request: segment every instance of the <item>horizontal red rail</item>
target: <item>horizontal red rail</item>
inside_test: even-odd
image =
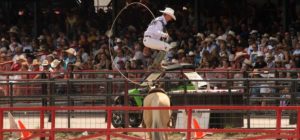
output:
[[[142,107],[122,106],[62,106],[44,107],[40,107],[36,106],[38,107],[12,107],[14,108],[8,107],[4,107],[0,108],[0,110],[4,111],[8,111],[12,110],[15,111],[28,111],[57,110],[173,110],[186,109],[184,110],[205,109],[224,110],[300,110],[300,106],[181,106],[161,107]]]
[[[51,112],[51,128],[40,129],[26,129],[29,131],[41,133],[49,132],[50,134],[49,140],[55,140],[55,132],[80,132],[78,131],[102,132],[106,134],[107,139],[114,135],[114,133],[119,132],[151,132],[155,131],[162,132],[186,132],[187,139],[190,140],[191,138],[191,132],[198,132],[196,131],[219,133],[264,133],[269,135],[261,137],[266,138],[277,136],[275,137],[283,137],[300,138],[300,122],[299,124],[300,118],[298,115],[298,121],[296,129],[291,129],[287,130],[281,128],[281,114],[282,110],[293,110],[297,111],[299,115],[300,110],[300,106],[182,106],[160,107],[135,107],[125,106],[121,107],[117,106],[107,106],[109,107],[101,106],[55,106],[51,107],[8,107],[0,108],[0,118],[2,118],[0,121],[0,133],[7,132],[23,131],[18,129],[3,129],[3,116],[6,111],[41,111],[40,120],[44,120],[44,116],[43,112],[47,110]],[[191,112],[195,109],[200,109],[223,110],[271,110],[276,111],[276,129],[254,129],[238,128],[216,129],[192,129],[189,123],[193,117]],[[123,129],[117,128],[110,128],[111,122],[111,112],[115,110],[121,110],[125,111],[130,110],[178,110],[183,109],[187,111],[188,117],[188,125],[186,129],[164,128],[166,129],[138,128],[127,128]],[[55,116],[56,112],[61,110],[106,110],[108,113],[107,128],[55,128]]]

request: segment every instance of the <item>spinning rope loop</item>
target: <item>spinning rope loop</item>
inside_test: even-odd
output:
[[[155,17],[151,10],[145,5],[139,2],[134,2],[132,3],[131,3],[127,5],[123,8],[120,11],[117,15],[115,19],[114,19],[111,27],[108,33],[107,34],[108,38],[109,36],[109,51],[111,58],[112,63],[116,69],[121,75],[123,77],[128,81],[134,84],[141,86],[141,84],[132,80],[125,76],[117,66],[115,62],[114,61],[114,60],[111,48],[111,40],[112,40],[111,38],[113,34],[113,29],[115,25],[115,23],[119,17],[123,12],[124,11],[130,6],[135,5],[140,5],[147,9],[149,11],[153,18],[154,19]]]

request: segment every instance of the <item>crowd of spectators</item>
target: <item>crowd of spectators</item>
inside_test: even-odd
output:
[[[65,28],[61,29],[54,24],[44,27],[40,35],[36,38],[32,37],[27,25],[7,25],[1,22],[0,47],[0,62],[2,71],[39,71],[62,72],[78,70],[111,70],[117,67],[121,70],[145,70],[149,68],[157,54],[157,51],[144,47],[142,42],[143,36],[143,32],[152,18],[143,18],[139,16],[150,14],[140,6],[133,6],[130,13],[137,13],[129,15],[130,11],[121,16],[116,25],[113,38],[109,39],[106,34],[111,24],[112,19],[107,18],[112,12],[99,11],[96,20],[91,20],[81,21],[81,16],[75,13],[66,14],[65,23]],[[161,65],[168,65],[176,63],[191,63],[196,67],[202,69],[235,69],[250,70],[262,68],[300,68],[300,34],[295,27],[291,25],[287,30],[283,30],[280,19],[280,14],[265,30],[262,26],[263,21],[256,21],[256,9],[250,8],[252,11],[248,17],[236,17],[224,16],[212,17],[206,16],[205,11],[201,11],[199,19],[200,24],[196,25],[193,9],[189,6],[174,8],[178,20],[168,25],[169,43],[176,47],[166,54],[166,58]],[[277,12],[278,7],[274,7],[274,13],[266,13],[266,16],[274,16]],[[114,65],[112,64],[109,47],[112,49]],[[30,78],[40,78],[37,74]],[[296,19],[293,23],[297,24],[300,21]],[[139,25],[134,24],[137,19]],[[59,78],[62,75],[54,75]],[[127,18],[136,20],[126,20]],[[157,11],[160,9],[151,9]],[[107,20],[104,25],[104,19]]]

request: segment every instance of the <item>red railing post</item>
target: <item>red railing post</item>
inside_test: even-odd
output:
[[[106,140],[110,140],[111,125],[112,113],[112,112],[111,108],[108,108],[107,113],[107,123],[106,136]]]
[[[55,122],[56,114],[56,110],[55,109],[51,109],[51,123],[50,138],[48,139],[53,140],[55,140],[55,124],[56,120]]]
[[[191,128],[192,118],[192,109],[190,108],[187,109],[188,113],[187,128],[186,134],[187,132],[186,136],[186,140],[191,140],[191,130],[192,126]]]
[[[300,137],[300,109],[298,109],[297,112],[297,130],[296,135],[298,140]]]
[[[42,134],[46,133],[44,131],[44,112],[46,111],[42,110],[40,112],[40,133]],[[44,137],[40,137],[40,140],[44,140],[46,138]]]
[[[0,109],[0,140],[3,140],[3,118],[4,120],[3,113],[4,113],[3,109]]]
[[[282,111],[282,109],[278,107],[277,106],[276,113],[276,130],[278,135],[280,135],[281,125],[281,121],[282,115],[281,117]]]

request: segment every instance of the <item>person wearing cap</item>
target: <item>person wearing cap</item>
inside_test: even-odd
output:
[[[227,43],[232,44],[234,44],[236,35],[234,31],[230,30],[231,31],[228,31],[226,38]]]
[[[193,64],[195,66],[196,65],[195,62],[195,53],[192,51],[190,51],[187,55],[187,59],[186,57],[187,63]]]
[[[252,31],[248,34],[250,34],[250,38],[254,38],[252,39],[256,40],[258,36],[256,35],[258,35],[258,31],[256,30],[250,30]]]
[[[262,52],[259,52],[256,57],[256,61],[254,65],[254,68],[266,68],[267,67],[267,63],[265,62],[264,55]]]
[[[10,42],[11,42],[9,46],[9,48],[13,53],[15,50],[15,48],[20,47],[22,48],[22,45],[19,43],[18,42],[16,37],[14,36],[10,38]]]
[[[51,73],[51,78],[59,79],[64,78],[64,71],[61,66],[61,61],[57,59],[56,59],[50,64],[50,68],[49,70]]]
[[[29,70],[33,72],[39,72],[40,70],[39,65],[40,67],[40,63],[38,59],[34,59],[32,63],[29,67]],[[40,74],[30,74],[30,79],[38,79],[40,76]]]
[[[274,68],[275,67],[274,58],[272,54],[270,53],[266,53],[265,61],[267,64],[267,68]]]
[[[257,55],[261,53],[263,54],[264,53],[258,50],[258,45],[256,43],[252,43],[250,46],[252,50],[250,50],[250,55],[249,53],[250,59],[250,61],[255,62],[256,62]]]
[[[219,45],[220,50],[219,53],[219,57],[224,57],[228,59],[229,54],[230,56],[230,51],[228,49],[226,44],[226,40],[225,37],[221,36],[220,35],[217,39],[217,41]]]
[[[127,57],[124,56],[124,51],[122,49],[118,49],[117,51],[117,55],[114,59],[113,63],[115,64],[111,66],[113,67],[111,68],[116,69],[116,68],[120,69],[122,64],[124,63],[124,67],[125,65],[126,60],[127,62]],[[123,61],[123,63],[120,62]]]
[[[144,36],[143,42],[145,46],[152,49],[165,51],[168,52],[168,51],[173,48],[167,43],[161,40],[162,39],[167,39],[169,36],[167,32],[166,31],[166,27],[167,23],[173,20],[176,20],[176,18],[174,14],[174,10],[172,8],[166,7],[165,10],[159,12],[163,13],[163,15],[158,17],[151,21],[151,22],[148,26],[147,30],[145,31]]]
[[[114,51],[117,51],[118,49],[122,49],[122,40],[120,38],[116,38],[115,41],[115,46],[113,47]]]
[[[23,48],[22,49],[24,50],[21,50],[25,53],[29,53],[33,52],[33,49],[30,43],[30,39],[31,38],[27,37],[23,40],[25,41],[21,44],[23,44]]]
[[[67,53],[67,57],[65,58],[63,62],[64,64],[64,68],[67,69],[67,66],[69,63],[74,64],[76,61],[76,54],[77,54],[75,49],[74,48],[70,48],[64,51]]]
[[[48,72],[49,72],[49,64],[48,60],[43,60],[41,64],[41,68],[40,66],[41,71]]]
[[[204,46],[204,47],[202,51],[202,54],[204,50],[206,50],[211,54],[214,50],[215,52],[217,47],[216,44],[213,43],[213,39],[210,37],[206,37],[204,41],[203,40]]]

